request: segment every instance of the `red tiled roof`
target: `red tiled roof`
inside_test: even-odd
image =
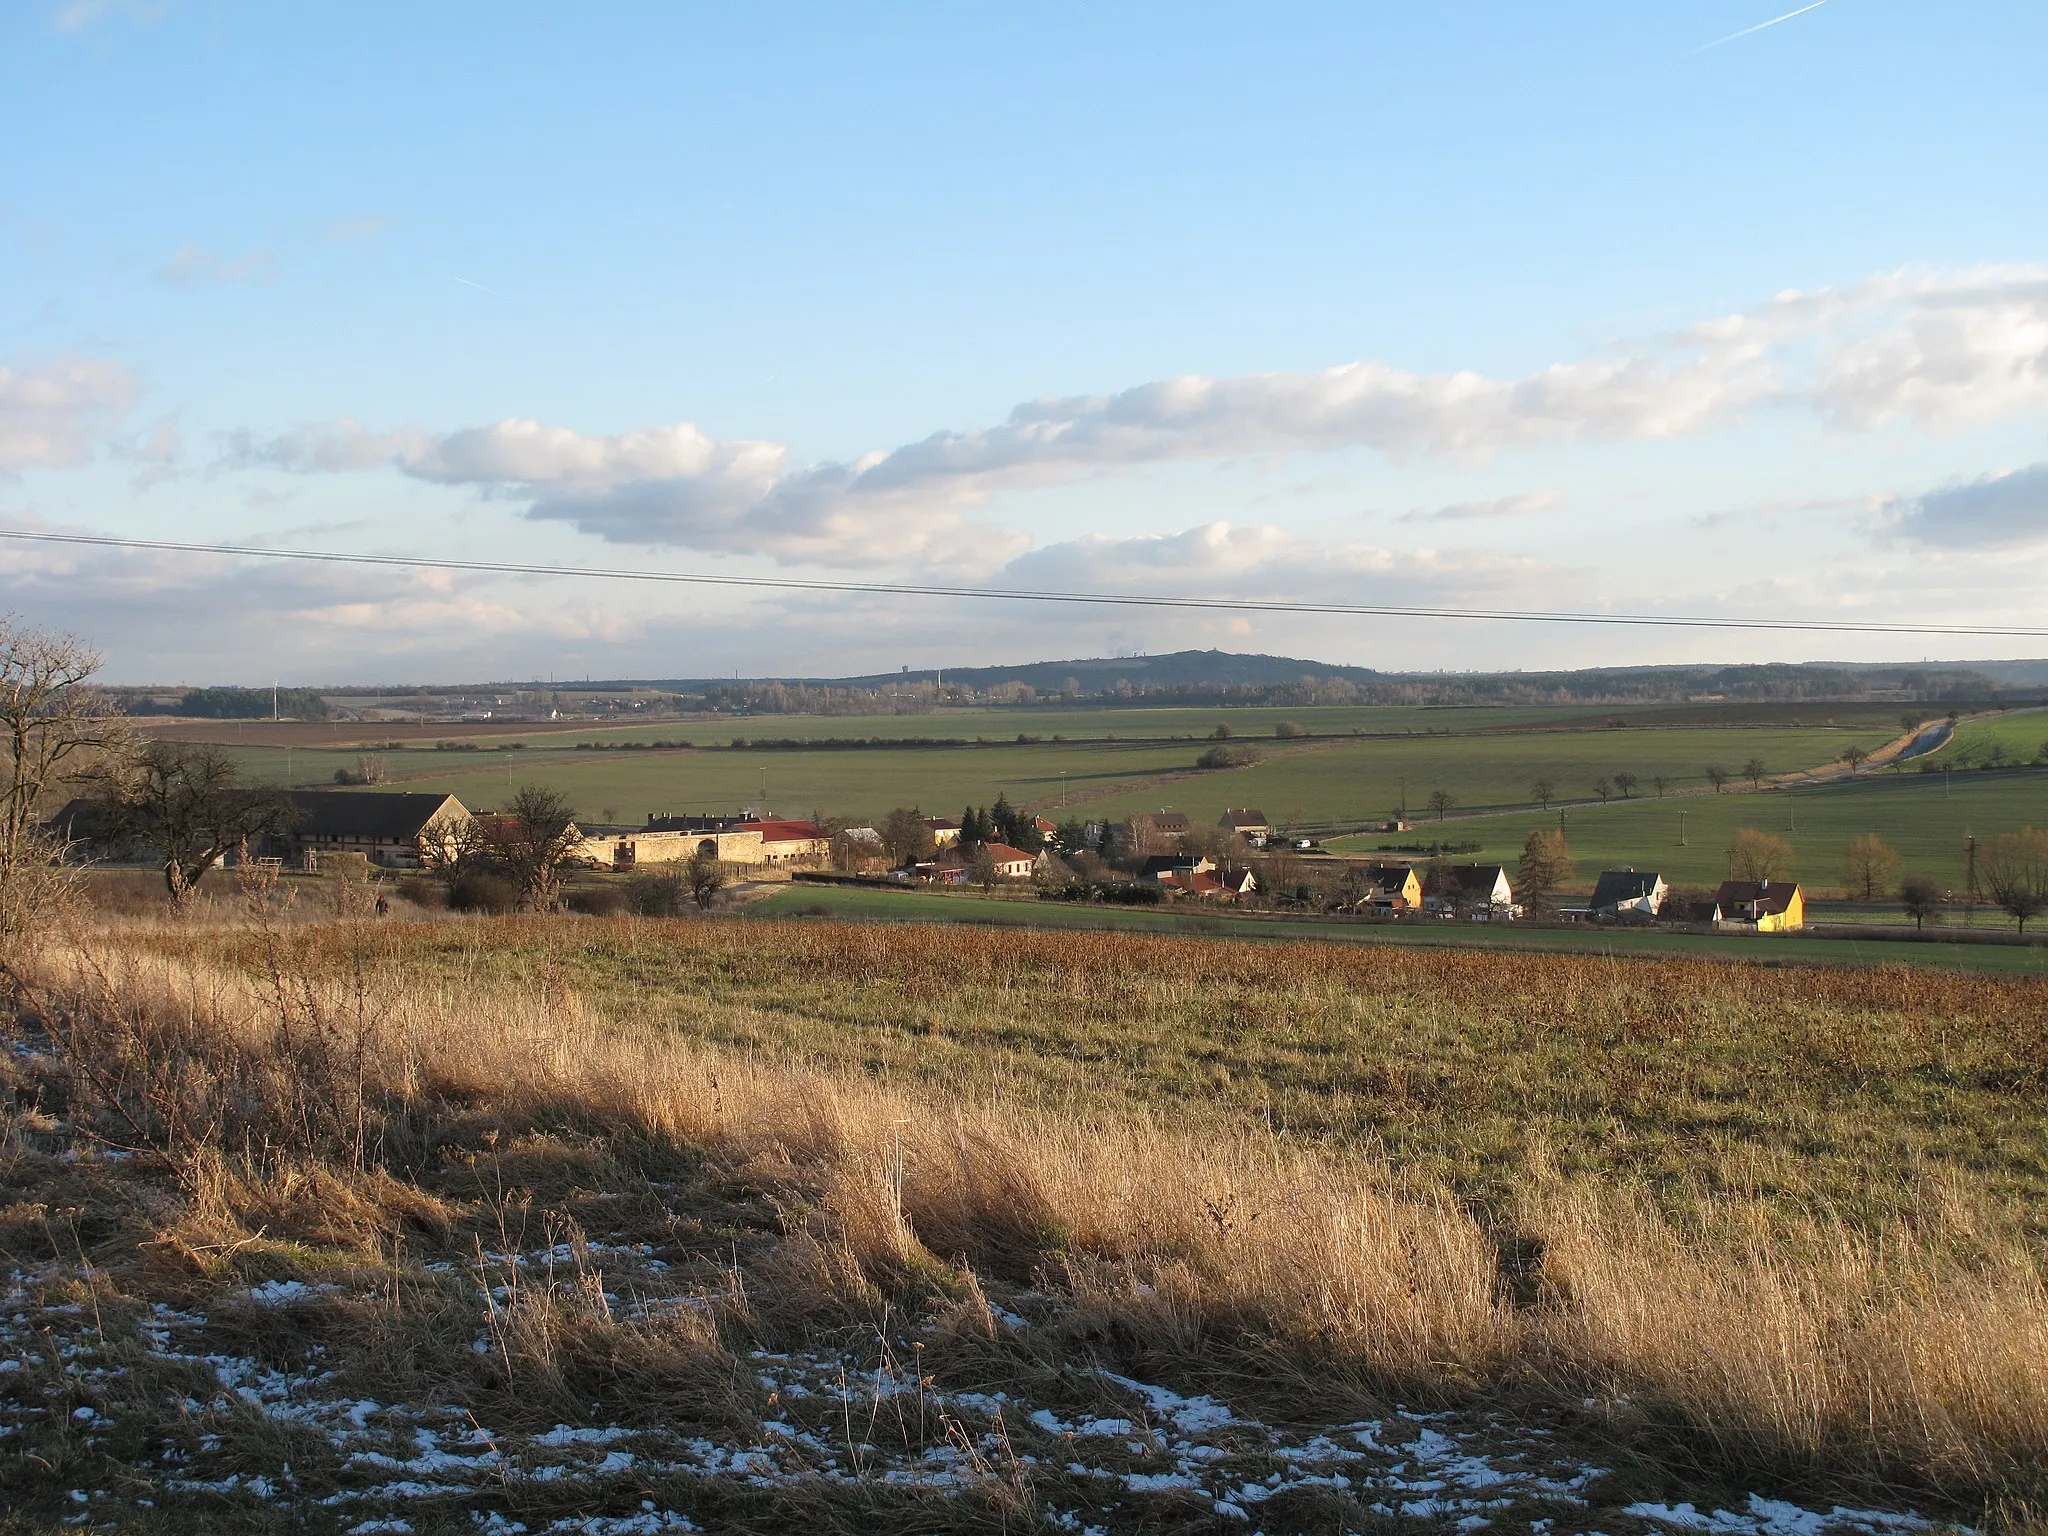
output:
[[[820,829],[811,821],[778,819],[745,821],[736,824],[733,830],[760,832],[764,843],[770,842],[817,839],[822,836]]]

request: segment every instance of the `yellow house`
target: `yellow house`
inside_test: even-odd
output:
[[[1713,925],[1721,931],[1767,933],[1796,931],[1804,927],[1803,892],[1795,881],[1735,881],[1723,882],[1717,893]]]

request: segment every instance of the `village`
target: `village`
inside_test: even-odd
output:
[[[552,862],[568,879],[689,874],[700,893],[790,880],[1025,894],[1049,901],[1230,907],[1414,922],[1565,922],[1708,925],[1720,932],[1770,934],[1805,927],[1805,895],[1798,882],[1743,869],[1711,891],[1676,888],[1653,870],[1602,869],[1588,886],[1575,873],[1561,832],[1532,834],[1519,865],[1456,862],[1440,853],[1365,859],[1326,854],[1309,839],[1289,837],[1258,808],[1231,808],[1210,826],[1168,809],[1109,821],[1060,823],[1014,809],[1003,798],[952,819],[902,807],[873,825],[850,824],[820,813],[797,819],[750,807],[731,814],[651,815],[639,825],[577,823],[564,810],[550,839]],[[276,827],[219,859],[313,873],[346,862],[395,876],[445,874],[508,833],[506,813],[473,812],[452,794],[336,789],[279,791],[288,809]]]

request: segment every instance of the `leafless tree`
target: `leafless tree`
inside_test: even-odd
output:
[[[684,874],[692,897],[701,910],[709,911],[727,882],[727,874],[723,865],[714,857],[708,856],[700,851],[689,860]]]
[[[1455,798],[1445,790],[1439,788],[1432,791],[1426,803],[1435,813],[1439,822],[1444,821],[1448,812],[1456,803]]]
[[[148,741],[126,757],[103,764],[95,797],[101,835],[108,841],[145,850],[162,868],[167,890],[174,904],[186,904],[205,874],[229,853],[265,837],[289,832],[297,816],[291,801],[277,790],[243,785],[234,759],[219,745],[158,740]]]
[[[1978,873],[1984,889],[1996,905],[2015,918],[2022,933],[2028,920],[2048,909],[2048,832],[2025,826],[2017,831],[2001,834],[1986,841],[1979,855]]]
[[[1754,829],[1742,829],[1736,833],[1728,849],[1731,879],[1760,882],[1785,877],[1789,872],[1793,857],[1793,848],[1784,838]]]
[[[1851,745],[1840,753],[1840,760],[1848,765],[1853,777],[1859,770],[1862,763],[1868,760],[1870,753],[1865,749],[1856,745]]]
[[[1592,787],[1595,794],[1603,804],[1608,802],[1613,792],[1614,786],[1608,778],[1602,777],[1595,781]]]
[[[1760,789],[1761,780],[1769,772],[1762,758],[1753,756],[1744,763],[1742,773],[1751,780],[1753,788]]]
[[[1624,799],[1631,798],[1633,789],[1639,781],[1637,776],[1632,772],[1625,770],[1616,772],[1612,777],[1614,785],[1621,793]]]
[[[996,862],[990,847],[985,843],[978,843],[971,851],[968,858],[968,873],[970,880],[981,888],[985,896],[991,891],[998,878]]]
[[[559,898],[559,868],[582,840],[574,821],[574,811],[565,797],[555,790],[530,785],[517,791],[506,813],[489,823],[493,852],[520,889],[522,905],[531,910],[551,910]]]
[[[1546,810],[1556,794],[1556,786],[1553,780],[1547,777],[1541,777],[1532,784],[1532,795]]]
[[[1924,924],[1928,917],[1937,917],[1944,900],[1942,891],[1933,879],[1925,875],[1917,874],[1907,876],[1900,885],[1898,895],[1906,915],[1915,921],[1916,930],[1924,929]]]
[[[1718,765],[1708,765],[1705,770],[1705,774],[1717,795],[1723,792],[1725,784],[1729,781],[1730,775],[1726,769]]]
[[[903,867],[931,856],[936,844],[930,829],[926,825],[920,808],[899,808],[889,812],[879,829],[888,857],[894,867]]]
[[[60,839],[45,828],[59,786],[84,778],[102,756],[124,750],[129,739],[125,723],[92,682],[101,658],[76,638],[20,625],[0,616],[0,809],[0,936],[11,936],[33,927],[61,897],[68,883],[51,868],[63,850]]]
[[[1845,859],[1845,886],[1851,893],[1860,893],[1865,901],[1877,900],[1877,891],[1889,887],[1900,866],[1900,854],[1874,834],[1865,834],[1852,840],[1847,847]]]
[[[1670,783],[1669,779],[1664,775],[1653,776],[1651,783],[1659,799],[1664,798]]]

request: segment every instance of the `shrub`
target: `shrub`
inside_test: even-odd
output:
[[[513,911],[519,904],[519,890],[513,882],[499,875],[478,872],[459,875],[448,887],[448,905],[452,910],[500,915]]]
[[[449,887],[437,879],[407,878],[396,882],[395,891],[399,898],[427,910],[445,910],[449,904]]]
[[[1305,728],[1298,723],[1290,721],[1281,721],[1274,727],[1274,734],[1277,739],[1293,739],[1301,737],[1306,734]]]
[[[626,903],[635,914],[644,917],[674,917],[682,915],[691,903],[690,887],[681,873],[673,872],[639,875],[628,883],[625,893]]]
[[[613,885],[577,888],[565,894],[565,904],[570,911],[588,916],[607,917],[620,915],[628,909],[627,893]]]
[[[1669,890],[1659,915],[1666,922],[1703,923],[1712,921],[1715,904],[1715,892],[1699,887],[1680,887]]]
[[[1251,765],[1260,761],[1260,754],[1254,749],[1247,747],[1235,747],[1218,745],[1207,749],[1198,756],[1195,766],[1200,769],[1225,769]]]

